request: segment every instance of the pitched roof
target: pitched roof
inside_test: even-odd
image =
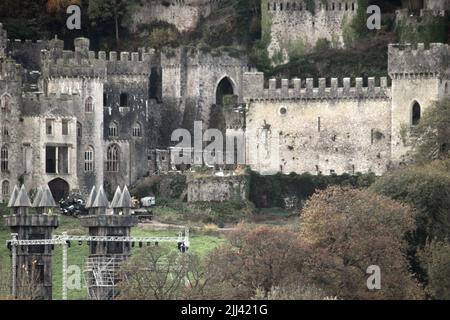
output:
[[[37,192],[35,196],[34,200],[32,204],[32,206],[36,208],[41,206],[39,206],[42,197],[43,191],[43,190],[42,186],[39,186],[37,190]]]
[[[115,192],[114,196],[111,202],[111,208],[117,208],[117,205],[121,196],[122,192],[121,191],[120,186],[117,186],[117,188]]]
[[[87,208],[91,208],[96,196],[96,188],[94,185],[91,190],[88,198],[86,202],[86,206],[85,207]]]
[[[98,191],[95,199],[93,203],[92,204],[92,208],[107,208],[109,207],[109,203],[103,188],[103,185],[101,185]]]
[[[131,196],[128,190],[127,186],[125,186],[118,202],[117,205],[118,208],[131,208],[132,206]]]
[[[17,186],[18,185],[15,185],[13,190],[10,196],[9,202],[8,203],[8,207],[14,207],[15,202],[17,198],[19,191],[19,190]]]
[[[24,185],[22,185],[20,190],[17,196],[16,200],[14,204],[14,207],[31,207],[31,203],[27,193],[25,189]]]
[[[39,207],[44,207],[48,208],[51,207],[55,207],[57,206],[55,202],[52,194],[48,185],[46,185],[43,189],[41,200],[39,204]]]

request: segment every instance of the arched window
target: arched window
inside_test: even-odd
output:
[[[113,144],[108,147],[107,152],[107,156],[106,171],[109,172],[118,172],[119,170],[119,148],[117,145]]]
[[[85,102],[85,112],[88,113],[92,113],[94,110],[93,99],[92,97],[88,97]]]
[[[82,136],[82,124],[79,122],[77,122],[77,137],[81,138]]]
[[[132,128],[132,136],[135,137],[141,137],[142,135],[142,133],[141,124],[137,122],[135,123],[134,124]]]
[[[120,98],[120,107],[128,107],[128,94],[126,93],[121,93]]]
[[[1,102],[1,108],[2,112],[9,112],[11,109],[11,96],[8,94],[4,94],[1,98],[0,104]]]
[[[118,126],[116,122],[114,121],[112,122],[111,122],[108,129],[108,133],[109,137],[117,137],[118,135]]]
[[[3,198],[8,197],[9,197],[10,193],[10,184],[8,180],[4,180],[2,183],[2,194]]]
[[[1,171],[4,172],[8,171],[9,165],[9,155],[8,148],[7,146],[3,146],[1,149],[0,155]]]
[[[92,146],[88,146],[84,153],[84,166],[85,172],[90,172],[94,171],[94,150]]]
[[[414,126],[418,124],[419,124],[421,117],[421,108],[419,103],[415,101],[412,107],[412,125]]]
[[[8,122],[6,122],[2,125],[1,130],[1,135],[5,137],[8,137],[9,135],[9,126]]]

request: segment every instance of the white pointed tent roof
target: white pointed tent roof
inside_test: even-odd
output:
[[[127,186],[125,186],[123,190],[117,205],[118,208],[131,208],[132,206],[131,196],[128,190]]]
[[[86,203],[85,207],[87,208],[91,208],[96,196],[96,189],[94,185],[91,190],[87,200]]]
[[[39,206],[42,196],[43,192],[43,190],[42,185],[37,188],[37,192],[34,199],[32,206],[36,208],[41,206]]]
[[[10,196],[10,198],[7,206],[10,207],[14,207],[15,202],[17,198],[19,191],[18,187],[16,186],[18,185],[15,185],[13,190]]]
[[[17,196],[16,200],[14,204],[14,207],[31,207],[31,203],[27,193],[25,189],[24,185],[22,185],[20,190]]]
[[[118,208],[117,204],[118,204],[120,198],[122,193],[120,187],[121,186],[117,186],[117,188],[115,192],[114,196],[111,202],[111,208]]]
[[[109,203],[103,188],[103,185],[100,186],[95,199],[93,203],[92,204],[92,208],[107,208],[109,207]]]
[[[48,208],[57,206],[55,202],[52,194],[50,189],[48,185],[46,185],[43,189],[42,196],[39,205],[39,207]]]

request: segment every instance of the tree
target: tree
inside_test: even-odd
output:
[[[300,223],[300,241],[306,245],[311,253],[307,265],[308,272],[316,285],[332,295],[345,299],[395,299],[416,298],[421,296],[421,291],[412,277],[408,270],[408,262],[406,258],[407,244],[404,237],[414,230],[414,217],[413,210],[409,207],[385,197],[366,190],[353,189],[346,187],[329,187],[328,189],[315,193],[307,202],[301,214]],[[367,280],[369,276],[366,272],[370,265],[380,266],[381,272],[381,290],[370,291],[367,287]]]
[[[406,202],[417,210],[416,221],[416,231],[411,239],[411,244],[416,247],[422,247],[428,238],[442,240],[446,238],[450,238],[450,216],[448,210],[450,206],[450,160],[437,160],[428,164],[412,166],[407,168],[389,173],[380,178],[371,186],[371,190],[389,197],[395,200]]]
[[[119,33],[119,29],[120,25],[126,23],[132,10],[134,4],[134,0],[90,0],[89,3],[88,13],[91,20],[94,25],[107,22],[112,22],[114,26],[115,34],[116,44],[118,44],[120,40]]]
[[[448,275],[450,274],[450,243],[443,241],[432,241],[427,243],[425,247],[419,252],[419,257],[424,269],[426,270],[428,283],[427,288],[429,292],[434,299],[441,299],[450,300],[450,279]]]
[[[276,287],[280,288],[306,285],[302,276],[302,262],[306,254],[297,240],[297,235],[295,231],[285,227],[249,226],[240,226],[232,234],[227,243],[221,246],[212,253],[209,265],[209,273],[214,276],[208,283],[219,286],[223,289],[221,298],[228,299],[250,299],[258,292],[262,292],[266,295]]]
[[[166,46],[176,46],[179,35],[176,29],[172,27],[166,26],[168,27],[157,27],[153,29],[152,30],[149,37],[150,42],[153,48],[160,49]]]
[[[417,162],[424,163],[431,160],[447,158],[450,150],[450,99],[446,99],[437,102],[431,107],[425,111],[418,125],[412,127],[410,138],[412,146],[414,150],[414,157]]]
[[[127,263],[123,265],[120,271],[123,279],[119,284],[120,298],[130,300],[161,300],[176,299],[183,288],[183,282],[188,270],[188,261],[187,254],[181,254],[177,251],[164,246],[150,246],[141,250],[130,259]]]

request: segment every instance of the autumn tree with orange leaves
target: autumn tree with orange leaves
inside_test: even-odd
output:
[[[423,297],[423,292],[410,272],[407,257],[408,244],[405,238],[415,230],[415,212],[408,206],[395,201],[387,197],[365,190],[337,187],[331,187],[313,195],[306,204],[301,214],[300,223],[300,241],[309,248],[311,255],[308,260],[308,273],[312,278],[315,284],[333,295],[343,299],[410,299]],[[369,275],[365,272],[370,265],[378,265],[381,270],[381,290],[369,290],[366,285]]]

